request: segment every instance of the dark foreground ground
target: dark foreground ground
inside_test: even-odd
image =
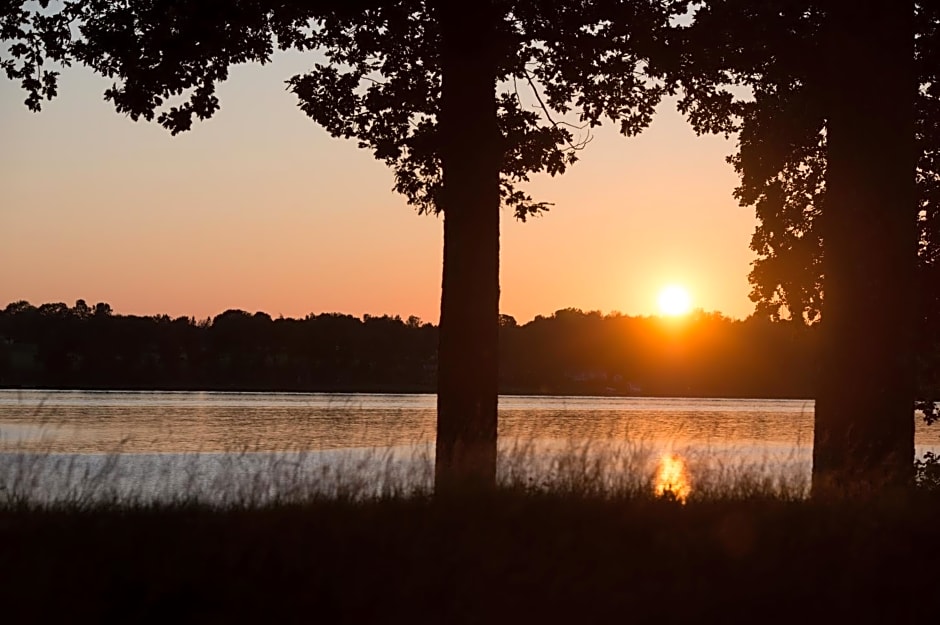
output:
[[[176,623],[657,623],[936,623],[940,612],[940,504],[935,496],[888,503],[826,505],[765,499],[677,503],[644,498],[614,501],[575,496],[500,493],[456,503],[419,498],[360,503],[334,501],[223,512],[192,506],[146,509],[0,510],[0,621],[7,623],[47,622]]]

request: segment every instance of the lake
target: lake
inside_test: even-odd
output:
[[[378,470],[411,475],[412,482],[429,481],[435,423],[434,395],[182,392],[46,391],[0,390],[0,458],[7,488],[32,489],[30,496],[59,497],[78,491],[107,470],[113,479],[104,491],[166,497],[184,492],[206,498],[223,488],[240,490],[246,480],[257,490],[257,481],[287,469],[295,481],[312,473],[330,473],[334,482],[341,471],[373,474]],[[558,457],[597,452],[617,456],[621,469],[628,460],[643,471],[665,452],[713,467],[743,466],[804,477],[808,476],[813,428],[813,401],[691,398],[504,396],[500,398],[501,475],[529,471],[528,480],[558,469]],[[940,427],[928,427],[919,419],[916,428],[917,451],[940,450]],[[269,483],[260,488],[268,494],[273,487]]]

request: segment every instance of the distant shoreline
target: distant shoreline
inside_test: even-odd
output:
[[[333,394],[435,395],[437,390],[433,387],[415,386],[410,387],[374,386],[344,386],[316,388],[303,388],[281,387],[274,388],[252,387],[195,387],[125,386],[20,386],[0,384],[0,390],[11,391],[47,391],[130,392],[175,392],[252,393]],[[542,389],[501,389],[498,395],[505,396],[585,397],[644,398],[731,399],[770,400],[793,400],[814,401],[814,397],[794,395],[772,396],[755,394],[730,396],[724,395],[691,394],[687,395],[642,393],[625,394],[616,392],[602,393],[569,389],[546,390]]]

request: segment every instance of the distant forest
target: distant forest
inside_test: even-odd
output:
[[[437,327],[414,317],[326,314],[312,314],[302,319],[272,318],[264,313],[229,310],[211,319],[199,320],[187,317],[117,315],[105,302],[90,306],[80,299],[72,308],[60,302],[35,306],[23,301],[11,303],[0,314],[0,386],[7,388],[429,392],[435,391]],[[681,318],[639,317],[564,309],[521,325],[508,315],[501,316],[500,385],[503,393],[769,397],[813,397],[816,374],[817,326],[753,317],[742,321],[700,311]]]

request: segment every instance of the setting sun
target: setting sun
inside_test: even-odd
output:
[[[681,286],[673,285],[669,285],[662,289],[658,298],[658,303],[661,313],[671,316],[676,316],[688,313],[691,307],[691,298],[687,290]]]

